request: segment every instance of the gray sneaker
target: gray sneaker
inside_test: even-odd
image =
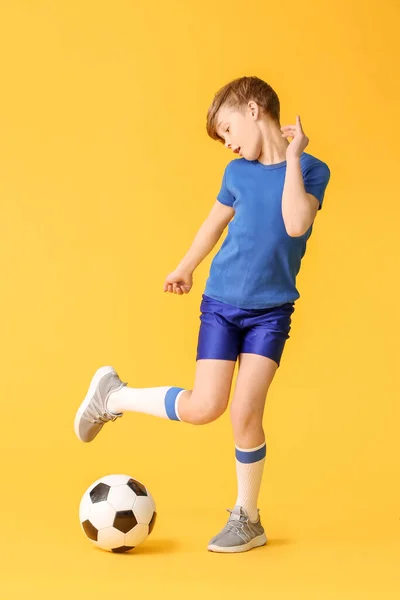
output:
[[[233,510],[227,509],[230,514],[227,524],[218,535],[211,539],[208,546],[208,550],[215,552],[234,553],[247,551],[253,548],[267,544],[267,539],[259,517],[256,523],[251,522],[246,511],[243,507],[236,505]]]
[[[74,425],[75,432],[78,438],[83,442],[89,442],[93,440],[100,431],[105,423],[109,421],[114,421],[123,414],[113,414],[107,410],[107,401],[111,392],[117,391],[128,384],[122,382],[114,368],[110,366],[106,366],[98,369],[92,379],[86,396],[78,410],[75,418]]]

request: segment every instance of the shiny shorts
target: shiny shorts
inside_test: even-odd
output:
[[[219,359],[236,361],[240,353],[253,353],[268,357],[276,362],[279,366],[285,343],[288,338],[291,327],[291,316],[294,310],[294,302],[287,303],[279,306],[260,309],[242,309],[211,298],[203,294],[200,309],[200,326],[196,360],[203,359]]]

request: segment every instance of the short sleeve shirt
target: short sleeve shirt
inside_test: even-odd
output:
[[[312,232],[313,225],[300,237],[292,237],[287,234],[282,214],[282,197],[286,171],[286,161],[270,165],[264,165],[256,160],[252,161],[241,158],[232,160],[227,166],[224,173],[221,188],[217,198],[219,202],[234,208],[236,214],[228,226],[228,232],[222,245],[212,262],[204,293],[213,298],[246,309],[268,308],[297,300],[300,296],[296,286],[296,279],[306,248],[306,244]],[[304,185],[306,192],[314,195],[319,201],[319,211],[322,207],[326,188],[330,178],[330,170],[326,163],[303,151],[300,161]]]

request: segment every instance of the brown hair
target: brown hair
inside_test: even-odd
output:
[[[221,88],[215,95],[212,103],[208,110],[207,115],[206,129],[208,134],[212,139],[223,142],[216,129],[217,125],[217,116],[218,112],[222,106],[242,110],[252,100],[258,104],[262,110],[280,125],[280,102],[278,96],[271,86],[264,81],[254,76],[252,77],[244,77],[238,78],[230,82]]]

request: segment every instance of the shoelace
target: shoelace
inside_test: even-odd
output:
[[[114,421],[119,417],[109,415],[106,413],[102,413],[104,414],[98,414],[95,416],[91,418],[91,422],[99,424],[103,423],[103,424],[109,421]]]
[[[248,522],[248,518],[241,514],[240,519],[232,519],[230,518],[226,526],[227,530],[227,531],[231,531],[238,534],[243,531],[244,526],[249,523]],[[232,515],[233,512],[234,511],[228,508],[226,510]]]
[[[106,411],[106,409],[102,408],[101,403],[95,394],[94,399],[92,406],[89,405],[86,410],[88,417],[91,423],[96,424],[103,424],[110,421],[115,421],[121,415],[114,415]]]

